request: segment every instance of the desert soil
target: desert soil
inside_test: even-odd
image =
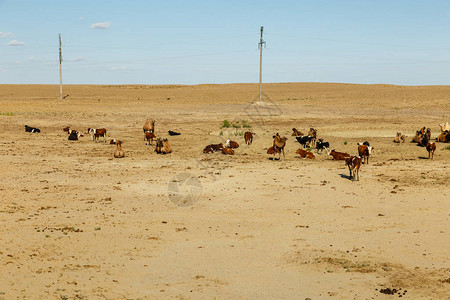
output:
[[[416,86],[286,83],[263,85],[265,105],[255,105],[259,86],[252,84],[178,86],[105,86],[73,85],[64,87],[65,99],[59,100],[59,87],[55,85],[0,85],[0,159],[2,170],[0,177],[0,299],[154,299],[169,298],[192,299],[391,299],[401,297],[408,299],[450,299],[450,155],[449,144],[438,143],[434,159],[429,161],[427,150],[409,142],[417,129],[425,126],[431,128],[434,139],[440,131],[438,124],[450,120],[450,86]],[[369,164],[362,165],[359,181],[352,182],[343,161],[332,161],[330,156],[315,153],[316,160],[302,160],[294,153],[300,146],[290,134],[293,126],[305,133],[310,127],[318,128],[318,136],[331,144],[330,148],[356,155],[358,142],[369,141],[374,148]],[[145,146],[142,126],[147,118],[156,120],[156,135],[169,138],[174,153],[157,155],[153,146]],[[62,127],[67,126],[86,133],[88,127],[108,129],[108,143],[92,141],[87,134],[78,141],[68,141]],[[229,138],[241,144],[234,156],[201,153],[206,144],[222,142]],[[282,160],[271,160],[266,153],[276,132],[289,137]],[[221,128],[224,120],[250,124],[256,136],[252,145],[245,145],[242,133],[249,128]],[[113,159],[116,146],[108,144],[111,138],[121,139],[126,158]],[[392,142],[397,131],[407,135],[407,143],[397,145]],[[40,133],[25,133],[24,124],[40,128]],[[380,293],[385,288],[398,290],[394,296]],[[168,130],[180,132],[180,136],[168,136]]]

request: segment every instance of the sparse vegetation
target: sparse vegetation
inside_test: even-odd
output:
[[[231,124],[228,120],[224,120],[222,125],[221,128],[228,128],[232,125]]]
[[[444,147],[443,150],[450,150],[450,145],[448,145]]]
[[[14,113],[12,112],[0,112],[0,115],[3,116],[14,116]]]

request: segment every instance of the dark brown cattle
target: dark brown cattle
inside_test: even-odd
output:
[[[248,145],[252,144],[253,138],[254,133],[248,131],[244,133],[244,139],[246,144]]]
[[[309,151],[307,151],[301,148],[300,148],[295,152],[300,155],[301,158],[306,159],[315,159],[315,157],[313,153]]]
[[[350,154],[346,153],[338,152],[337,153],[334,149],[328,154],[333,157],[333,160],[344,160],[348,157],[350,157]]]
[[[450,142],[450,131],[443,131],[445,132],[441,132],[441,133],[436,139],[436,141],[446,143],[446,142]]]
[[[65,126],[64,128],[63,126],[63,130],[62,128],[63,132],[68,132],[66,133],[70,134],[69,129],[70,131],[70,126]]]
[[[359,182],[359,171],[361,164],[361,158],[357,156],[350,156],[352,157],[347,157],[345,160],[347,166],[348,166],[350,172],[350,176],[354,182],[357,176],[357,179]]]
[[[363,163],[366,163],[367,161],[367,165],[369,162],[369,157],[371,153],[372,149],[375,149],[371,146],[363,145],[358,145],[358,150],[359,156],[363,158]]]
[[[203,153],[211,153],[221,150],[223,148],[223,144],[221,143],[219,144],[211,144],[205,147],[203,151]]]
[[[222,153],[228,155],[234,155],[234,151],[233,149],[228,147],[224,147],[223,149],[222,147]]]
[[[430,155],[432,160],[434,157],[434,153],[436,149],[436,144],[433,142],[428,141],[426,147],[427,150],[429,154],[429,158],[427,159],[430,159]]]
[[[231,140],[227,140],[226,143],[225,147],[226,147],[230,148],[235,149],[239,147],[239,144],[236,142]]]
[[[145,135],[146,145],[151,145],[153,143],[153,139],[156,138],[156,134],[154,132],[150,131],[145,131]]]

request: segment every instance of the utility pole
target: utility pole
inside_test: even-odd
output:
[[[59,34],[59,58],[60,74],[60,100],[62,100],[62,69],[62,57],[61,40],[61,34]]]
[[[264,44],[265,46],[265,42],[263,40],[263,26],[261,26],[260,31],[260,40],[259,44],[260,52],[260,64],[259,89],[259,102],[262,102],[262,49]]]

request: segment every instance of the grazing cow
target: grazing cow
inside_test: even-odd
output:
[[[117,158],[121,158],[125,157],[123,149],[121,147],[122,142],[121,141],[117,141],[117,147],[115,152],[114,153],[114,157]]]
[[[450,142],[450,131],[443,131],[436,139],[436,141],[441,142],[445,142],[443,143]]]
[[[309,134],[307,135],[312,137],[311,141],[311,145],[314,146],[315,146],[317,135],[317,129],[311,128],[310,129],[308,133]]]
[[[233,148],[234,149],[239,147],[239,144],[236,142],[231,140],[227,140],[225,146],[225,147],[229,148]]]
[[[143,126],[143,131],[145,132],[147,131],[154,132],[154,126],[155,122],[154,120],[150,121],[151,120],[147,119]]]
[[[153,139],[156,138],[156,134],[154,132],[150,131],[145,131],[145,135],[146,145],[149,145],[153,143]]]
[[[430,155],[431,155],[431,159],[435,158],[434,157],[434,153],[436,149],[436,144],[434,142],[428,141],[426,147],[427,150],[429,154],[429,158],[427,159],[430,159]]]
[[[352,157],[347,157],[345,160],[346,164],[348,167],[350,172],[350,176],[352,179],[353,182],[357,177],[358,182],[359,180],[359,171],[361,164],[361,158],[357,156],[350,156]]]
[[[221,143],[219,144],[211,144],[207,146],[204,148],[203,153],[211,153],[216,152],[222,149],[223,148],[223,144]]]
[[[244,133],[244,136],[245,144],[249,145],[252,144],[253,138],[254,133],[248,131]]]
[[[374,148],[372,146],[362,145],[358,145],[358,150],[359,156],[363,158],[363,163],[366,163],[366,160],[368,165],[369,163],[369,157],[371,153]]]
[[[315,159],[315,157],[313,153],[305,150],[301,148],[300,148],[295,152],[300,155],[301,158],[306,159]]]
[[[439,124],[440,128],[441,128],[441,132],[448,131],[450,131],[450,125],[447,121],[444,125],[444,123]]]
[[[79,133],[75,130],[71,130],[71,131],[68,137],[68,140],[72,140],[73,141],[78,140],[81,135],[80,133]]]
[[[404,143],[406,139],[406,136],[401,134],[400,132],[397,132],[396,136],[393,141],[395,143]]]
[[[40,133],[40,129],[33,127],[31,127],[27,125],[25,125],[25,130],[26,132],[35,133]]]
[[[224,147],[223,149],[222,147],[222,153],[228,155],[234,155],[234,151],[233,149],[228,147]]]
[[[296,139],[302,146],[303,147],[309,146],[313,139],[313,137],[311,136],[307,136],[303,135],[305,136],[297,136]]]
[[[282,137],[277,133],[272,137],[274,138],[273,145],[275,152],[278,152],[279,154],[279,158],[281,158],[281,152],[283,153],[283,157],[285,157],[284,149],[286,144],[287,139],[286,137]],[[279,151],[276,150],[280,149],[279,150]]]
[[[155,152],[159,154],[167,154],[172,152],[172,148],[167,139],[158,138],[156,141],[156,145]]]
[[[317,153],[319,153],[323,152],[324,149],[329,149],[329,142],[324,142],[323,139],[318,139],[317,143],[316,144]]]
[[[292,132],[292,136],[303,136],[303,133],[299,131],[295,128],[292,128],[293,134]]]
[[[181,135],[181,133],[176,132],[169,130],[168,132],[170,136],[174,136]]]
[[[341,152],[336,152],[334,149],[328,154],[333,157],[333,160],[344,160],[348,157],[350,157],[350,154]]]
[[[99,137],[103,137],[104,138],[104,142],[106,142],[106,134],[107,130],[104,128],[96,129],[92,128],[88,128],[88,134],[90,134],[93,141],[99,141]]]

